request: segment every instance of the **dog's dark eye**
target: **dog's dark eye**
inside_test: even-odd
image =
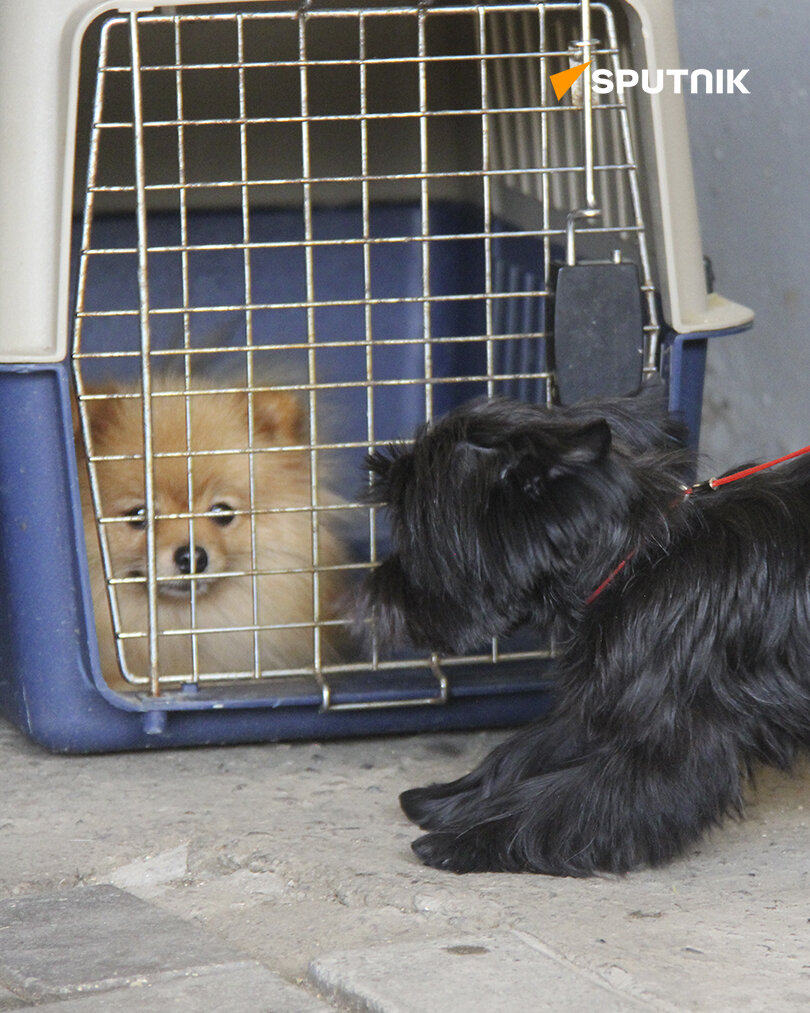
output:
[[[230,504],[223,502],[219,502],[212,505],[208,512],[211,517],[212,521],[220,526],[227,526],[235,519],[235,510]]]
[[[146,526],[146,509],[145,505],[139,505],[124,513],[123,516],[128,518],[127,523],[132,527],[138,529],[144,529]]]

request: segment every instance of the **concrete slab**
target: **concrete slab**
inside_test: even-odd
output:
[[[0,984],[0,1013],[12,1013],[28,1006],[22,999]]]
[[[598,1009],[602,1013],[631,1013],[652,1008],[636,997],[617,993],[609,984],[577,968],[538,942],[508,930],[496,934],[436,939],[424,944],[407,944],[330,954],[311,963],[310,980],[324,993],[343,1003],[368,1013],[424,1013],[435,1010],[462,1010],[466,1013],[492,1013],[493,1009],[522,1013],[536,1013]]]
[[[227,1013],[333,1013],[334,1009],[302,990],[288,984],[275,974],[252,962],[239,965],[212,968],[168,980],[147,980],[134,982],[124,989],[36,1006],[37,1013],[109,1013],[114,1009],[115,1013]]]
[[[170,974],[194,972],[212,967],[239,964],[245,957],[204,930],[110,885],[97,885],[57,893],[0,902],[0,980],[20,996],[33,1001],[91,991],[104,991]]]

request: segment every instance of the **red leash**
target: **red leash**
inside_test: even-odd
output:
[[[729,484],[803,455],[810,453],[810,445],[801,449],[776,459],[747,468],[719,478],[713,478],[691,486],[683,488],[683,498],[685,499],[696,491],[705,488],[715,490],[720,487]],[[635,554],[637,549],[633,549],[608,576],[587,598],[585,604],[590,605],[610,584]]]
[[[696,489],[704,487],[715,489],[749,476],[805,454],[810,453],[810,445],[784,456],[719,478],[713,478],[686,489],[684,495],[689,495]]]

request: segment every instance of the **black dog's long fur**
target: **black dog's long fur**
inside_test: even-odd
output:
[[[555,704],[548,715],[499,746],[478,768],[455,782],[406,791],[400,799],[407,816],[430,832],[413,845],[426,864],[459,872],[503,870],[578,876],[662,864],[682,852],[725,815],[741,810],[741,779],[757,761],[786,769],[810,733],[810,456],[717,489],[682,495],[692,464],[656,395],[552,410],[504,400],[473,403],[420,430],[412,447],[371,455],[372,498],[390,511],[395,552],[372,573],[360,598],[359,616],[373,619],[383,640],[412,642],[445,652],[460,652],[527,622],[555,632],[561,646]],[[627,564],[592,602],[591,593],[628,556]]]

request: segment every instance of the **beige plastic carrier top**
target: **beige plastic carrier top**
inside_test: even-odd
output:
[[[0,362],[32,363],[62,360],[68,352],[68,304],[70,231],[74,212],[74,162],[81,39],[91,22],[105,12],[142,12],[160,9],[145,3],[101,4],[87,0],[5,0],[0,7],[0,130],[3,141],[0,163],[0,237],[4,254],[0,260],[0,305],[3,309],[0,337]],[[666,320],[678,332],[686,334],[739,328],[751,321],[751,311],[707,291],[682,96],[665,89],[658,94],[640,96],[644,182],[652,211],[651,229],[658,268],[658,283]],[[634,63],[655,70],[680,66],[671,0],[615,0],[612,6],[625,8],[631,28]],[[164,10],[180,12],[185,4],[179,3]]]

